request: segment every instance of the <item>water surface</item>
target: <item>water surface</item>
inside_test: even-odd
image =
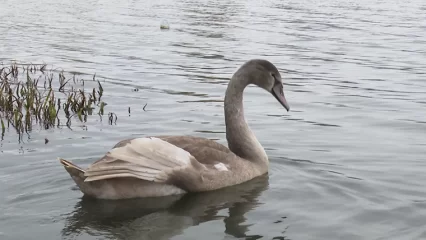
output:
[[[108,111],[118,114],[117,124],[110,125],[96,116],[90,117],[86,123],[74,122],[72,129],[34,130],[19,143],[14,130],[8,130],[0,144],[0,239],[201,239],[286,239],[425,239],[426,205],[426,81],[426,3],[420,0],[406,1],[332,1],[256,1],[228,0],[206,1],[177,0],[139,1],[28,1],[2,0],[0,11],[0,61],[7,63],[11,61],[44,63],[89,77],[95,73],[103,80]],[[251,58],[266,58],[281,70],[291,111],[287,113],[272,96],[260,89],[248,88],[245,95],[246,118],[271,159],[269,176],[214,193],[189,195],[180,199],[166,198],[162,200],[94,201],[83,199],[82,195],[56,158],[60,156],[85,167],[106,152],[119,140],[129,137],[162,134],[188,134],[210,138],[226,144],[222,102],[228,79],[242,63]],[[159,27],[163,20],[167,20],[172,28],[163,32]],[[147,102],[146,111],[141,110]]]

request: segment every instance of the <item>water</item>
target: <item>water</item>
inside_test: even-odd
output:
[[[42,62],[71,71],[91,75],[95,73],[103,80],[108,111],[118,114],[117,125],[110,125],[95,116],[83,124],[74,123],[72,129],[35,130],[20,143],[12,130],[8,131],[0,145],[0,239],[201,239],[285,239],[426,239],[426,203],[426,146],[426,73],[426,4],[421,0],[405,1],[331,1],[264,1],[222,0],[212,1],[168,0],[146,1],[24,1],[2,0],[0,12],[0,61]],[[223,99],[227,81],[237,67],[247,60],[259,57],[268,59],[280,69],[284,78],[286,95],[292,110],[287,113],[272,96],[257,88],[249,88],[245,95],[246,118],[270,157],[270,176],[214,193],[186,196],[182,199],[138,200],[119,202],[85,200],[56,158],[60,156],[85,167],[107,151],[118,141],[128,137],[162,134],[188,134],[210,138],[225,144]],[[170,30],[159,30],[163,20],[170,24]],[[51,140],[45,145],[44,138]],[[146,111],[141,110],[147,102]]]

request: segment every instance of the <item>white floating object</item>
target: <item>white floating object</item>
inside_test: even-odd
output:
[[[160,29],[169,29],[169,23],[165,20],[163,20],[160,26]]]

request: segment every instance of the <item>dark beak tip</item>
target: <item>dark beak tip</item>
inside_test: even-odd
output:
[[[288,113],[290,110],[290,106],[287,105],[289,104],[285,105],[284,106],[284,107]]]

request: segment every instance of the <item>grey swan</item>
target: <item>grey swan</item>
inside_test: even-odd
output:
[[[264,149],[250,129],[244,117],[243,102],[243,93],[246,86],[253,84],[265,90],[274,96],[288,112],[290,108],[284,95],[282,79],[279,71],[271,62],[261,59],[253,59],[244,63],[233,75],[227,86],[224,102],[224,112],[226,127],[226,136],[228,147],[217,142],[206,138],[190,136],[151,136],[128,139],[119,142],[108,152],[104,156],[93,163],[85,170],[66,160],[59,158],[60,162],[65,168],[85,196],[101,199],[122,199],[152,197],[156,197],[214,190],[242,183],[267,173],[269,166],[269,159]]]

